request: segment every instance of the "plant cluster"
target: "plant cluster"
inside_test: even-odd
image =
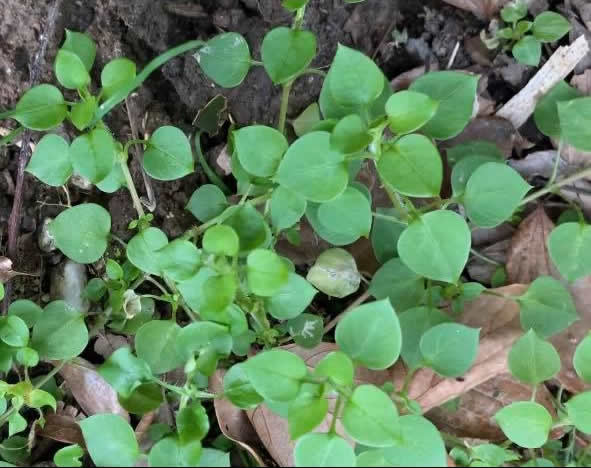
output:
[[[542,44],[555,42],[561,39],[570,31],[571,27],[567,19],[558,13],[546,11],[540,14],[532,21],[526,20],[528,13],[528,4],[523,0],[514,0],[505,6],[501,11],[501,16],[505,26],[494,30],[492,37],[488,38],[483,30],[482,39],[488,48],[495,49],[500,47],[504,50],[510,50],[517,61],[523,64],[531,66],[538,66],[542,53]]]
[[[227,454],[201,445],[211,426],[202,401],[221,398],[244,410],[264,405],[288,419],[296,466],[448,466],[443,434],[423,416],[420,405],[407,394],[416,371],[427,367],[443,377],[459,378],[471,368],[478,354],[479,330],[457,322],[465,303],[483,294],[503,295],[478,283],[465,281],[462,274],[471,253],[471,227],[492,228],[512,218],[526,204],[591,173],[588,168],[557,182],[557,169],[546,187],[534,193],[493,144],[475,140],[449,149],[452,195],[443,199],[444,166],[436,143],[460,134],[472,117],[479,76],[453,71],[431,72],[414,81],[409,90],[393,93],[382,71],[364,54],[340,44],[317,101],[292,123],[296,139],[286,137],[287,105],[293,82],[307,73],[325,74],[310,66],[317,53],[316,36],[302,27],[307,0],[284,0],[283,5],[294,13],[294,26],[273,28],[263,39],[261,63],[252,59],[247,41],[237,33],[223,33],[207,41],[193,41],[166,52],[137,73],[133,61],[117,57],[102,69],[100,93],[94,95],[89,73],[95,59],[95,43],[86,35],[69,30],[54,63],[57,81],[80,98],[67,102],[59,88],[46,84],[31,88],[3,118],[11,118],[24,128],[48,132],[68,119],[81,134],[70,143],[55,133],[46,133],[37,145],[27,170],[49,186],[62,186],[75,172],[109,194],[123,187],[129,190],[138,217],[128,227],[135,231],[122,258],[107,258],[105,275],[91,279],[84,293],[93,306],[85,315],[62,300],[42,307],[28,300],[15,300],[0,322],[0,369],[6,377],[0,384],[0,425],[9,424],[0,452],[7,462],[20,463],[26,455],[28,422],[21,414],[31,408],[39,414],[30,430],[44,423],[42,408],[56,408],[55,394],[48,385],[62,366],[82,353],[98,329],[133,337],[134,347],[117,349],[98,370],[117,392],[122,406],[136,416],[157,409],[165,399],[178,406],[174,428],[157,424],[150,433],[155,443],[148,453],[141,452],[131,426],[117,414],[98,414],[79,421],[87,448],[76,445],[60,449],[53,459],[58,466],[79,466],[86,450],[97,466],[133,466],[143,457],[152,466],[193,466],[230,463]],[[200,130],[195,135],[198,159],[213,181],[197,189],[186,207],[200,223],[177,239],[171,239],[145,214],[128,168],[128,151],[133,144],[144,148],[143,168],[155,180],[175,180],[195,171],[190,139],[177,127],[161,126],[146,140],[116,141],[102,118],[161,65],[174,56],[193,49],[200,69],[220,87],[240,86],[252,66],[263,66],[272,81],[284,90],[277,129],[258,124],[231,130],[228,142],[239,201],[231,205],[225,184],[208,168],[200,152]],[[556,400],[558,419],[534,400],[537,387],[560,371],[560,357],[548,339],[570,326],[578,317],[566,286],[552,277],[539,277],[519,296],[502,296],[519,304],[523,336],[512,346],[508,365],[515,378],[532,386],[532,401],[513,402],[494,417],[509,440],[521,448],[543,450],[527,458],[530,464],[555,462],[589,463],[588,452],[550,450],[549,434],[553,428],[566,427],[574,441],[576,431],[591,435],[591,391]],[[358,291],[362,278],[351,255],[342,247],[368,236],[381,266],[368,286],[374,301],[348,310],[339,321],[334,334],[337,348],[311,368],[297,355],[279,346],[287,336],[303,347],[316,347],[323,338],[323,317],[306,312],[319,291],[333,297],[346,297]],[[88,265],[104,257],[112,238],[110,213],[97,204],[85,203],[65,209],[48,226],[58,248],[71,260]],[[535,114],[536,123],[543,133],[586,151],[591,150],[590,101],[562,82],[541,100]],[[547,247],[556,266],[567,282],[591,274],[591,230],[578,210],[578,219],[557,225]],[[307,221],[320,238],[335,246],[321,254],[305,278],[274,248],[281,237],[297,244],[300,223]],[[451,450],[459,464],[498,466],[522,457],[505,446],[487,445]],[[357,369],[386,370],[401,359],[409,372],[402,388],[361,383],[354,377]],[[373,167],[392,203],[372,211],[372,192],[356,179],[361,167]],[[591,383],[591,335],[581,342],[572,358],[580,379]],[[31,380],[28,373],[42,361],[52,361],[57,368],[40,380]],[[207,380],[219,369],[226,369],[222,392],[210,393]],[[168,384],[162,375],[182,368],[186,377],[183,385]],[[502,15],[516,26],[521,18],[512,5]],[[329,416],[329,432],[313,432]],[[264,350],[245,359],[254,345]],[[358,444],[354,450],[343,434]]]

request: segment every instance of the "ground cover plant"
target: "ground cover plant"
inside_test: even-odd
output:
[[[562,280],[543,275],[519,289],[488,288],[464,275],[470,257],[484,257],[472,245],[472,230],[494,228],[519,216],[524,208],[591,174],[589,166],[561,178],[557,156],[546,186],[534,189],[490,142],[468,141],[448,149],[445,163],[437,145],[461,134],[473,118],[479,75],[450,70],[425,73],[404,90],[394,92],[384,74],[369,56],[340,44],[328,71],[310,67],[319,49],[315,35],[303,27],[308,0],[284,0],[282,5],[294,14],[292,24],[271,29],[262,41],[260,61],[254,58],[244,37],[233,31],[174,47],[148,63],[140,72],[129,58],[112,59],[100,72],[100,84],[90,82],[97,48],[90,36],[69,30],[53,64],[58,86],[43,83],[26,91],[13,109],[0,113],[0,118],[16,120],[20,126],[2,140],[8,144],[25,129],[42,132],[26,170],[48,186],[61,187],[76,173],[107,194],[128,189],[136,214],[128,243],[111,233],[112,217],[99,203],[87,202],[65,207],[48,226],[49,237],[68,259],[87,266],[104,260],[104,274],[90,279],[83,294],[93,307],[84,313],[62,299],[42,306],[24,298],[14,300],[0,322],[1,415],[3,467],[24,464],[34,433],[58,407],[59,393],[53,378],[85,351],[91,339],[103,331],[134,338],[111,354],[96,371],[116,391],[120,407],[139,419],[166,404],[175,410],[170,424],[152,424],[148,449],[139,444],[132,424],[119,414],[105,412],[80,419],[81,443],[64,446],[52,455],[56,466],[80,466],[87,454],[96,466],[229,466],[228,445],[210,439],[210,401],[222,401],[247,412],[263,406],[286,420],[296,466],[447,466],[451,459],[462,466],[589,464],[591,455],[581,440],[591,433],[591,391],[554,393],[551,409],[536,400],[542,383],[556,377],[565,361],[571,363],[579,381],[591,384],[591,334],[579,342],[573,355],[561,356],[550,341],[579,319],[568,285],[591,274],[591,229],[575,203],[549,235],[546,249]],[[269,79],[283,90],[276,128],[259,124],[232,128],[227,139],[234,183],[222,180],[209,166],[200,148],[203,134],[218,132],[217,99],[200,112],[193,135],[171,125],[160,126],[149,137],[117,141],[104,119],[163,64],[186,51],[194,54],[194,64],[220,87],[239,87],[252,67],[263,67]],[[531,388],[531,398],[506,405],[493,415],[507,441],[466,445],[425,418],[424,403],[412,390],[427,372],[447,382],[460,382],[480,361],[489,332],[478,318],[465,318],[470,305],[486,299],[511,304],[519,330],[511,341],[506,363],[513,378]],[[130,148],[143,148],[143,169],[153,180],[174,181],[196,171],[196,162],[211,180],[196,189],[186,207],[195,218],[195,226],[172,240],[146,213],[129,168]],[[591,100],[562,81],[539,100],[534,119],[539,132],[560,142],[559,146],[591,151]],[[281,239],[298,245],[303,222],[330,245],[305,272],[275,249]],[[322,92],[300,117],[288,122],[288,104],[295,81],[310,74],[323,76]],[[346,298],[359,291],[368,282],[366,294],[328,324],[309,307],[317,297]],[[368,236],[381,268],[368,280],[346,247]],[[357,176],[369,167],[389,197],[389,205],[373,209],[373,192]],[[300,349],[314,349],[324,341],[336,344],[314,364],[285,344],[293,340]],[[503,19],[519,28],[520,6],[516,3],[504,10]],[[393,369],[404,371],[379,383],[361,376]],[[79,134],[70,142],[54,130],[67,121]],[[566,32],[561,21],[552,22],[545,30],[555,41]],[[33,380],[42,363],[50,363],[54,369]],[[165,376],[175,371],[183,376],[173,384]],[[209,381],[220,375],[221,387],[215,391]],[[568,445],[552,440],[558,430]],[[4,259],[0,271],[12,271]]]

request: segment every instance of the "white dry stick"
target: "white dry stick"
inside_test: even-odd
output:
[[[569,46],[559,47],[542,68],[536,74],[523,89],[500,109],[495,116],[510,120],[516,129],[523,125],[534,111],[538,100],[551,90],[554,86],[566,77],[587,54],[589,51],[589,45],[583,34]]]

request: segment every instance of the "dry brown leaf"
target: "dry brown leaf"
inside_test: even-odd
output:
[[[215,398],[214,401],[214,408],[219,427],[224,435],[248,452],[257,462],[261,467],[266,465],[254,448],[261,443],[245,411],[242,410],[235,406],[226,399]],[[210,379],[211,390],[216,393],[223,393],[223,378],[226,371],[218,369]]]
[[[497,146],[501,151],[505,158],[510,158],[517,138],[517,133],[511,122],[502,118],[492,116],[490,117],[478,117],[474,119],[467,125],[462,133],[456,137],[444,142],[441,147],[447,149],[459,144],[475,140],[482,140],[491,142]]]
[[[0,257],[0,283],[5,283],[18,274],[13,271],[13,264],[11,260],[7,257]]]
[[[434,408],[425,415],[441,430],[448,432],[458,437],[476,438],[491,441],[499,441],[507,439],[492,417],[500,409],[516,401],[528,400],[531,396],[531,387],[515,381],[510,374],[505,373],[487,381],[459,397],[459,407],[455,412],[441,407]],[[552,396],[545,386],[540,386],[536,398],[538,402],[546,407],[555,416]]]
[[[530,283],[540,276],[548,276],[559,277],[558,272],[549,257],[547,243],[547,239],[555,225],[546,214],[543,206],[539,205],[536,209],[521,222],[511,241],[511,245],[507,254],[506,267],[509,283]]]
[[[571,85],[586,95],[591,95],[591,70],[587,70],[583,73],[578,75],[573,76],[570,83]]]
[[[68,444],[78,444],[82,447],[85,447],[85,444],[81,429],[74,417],[55,413],[47,413],[45,416],[45,424],[43,428],[37,427],[37,435],[60,442]]]
[[[77,358],[71,362],[65,364],[59,372],[64,379],[73,396],[81,408],[87,416],[103,413],[112,413],[120,415],[127,421],[129,421],[129,414],[119,403],[116,391],[100,376],[93,365],[87,361],[81,358]]]
[[[126,337],[109,333],[104,334],[99,334],[94,344],[94,351],[105,359],[105,360],[118,349],[124,347],[129,347],[130,344],[128,339]]]
[[[443,0],[444,2],[467,11],[471,12],[478,17],[482,19],[490,19],[510,0]]]

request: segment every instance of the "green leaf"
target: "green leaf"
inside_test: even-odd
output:
[[[256,391],[250,381],[242,365],[243,364],[236,364],[229,369],[224,376],[223,382],[224,396],[230,400],[232,404],[242,409],[249,409],[254,408],[264,401],[264,400]]]
[[[56,187],[64,185],[72,174],[72,164],[69,158],[69,144],[60,136],[52,134],[48,134],[43,137],[36,146],[26,170],[48,185]]]
[[[393,258],[384,264],[375,274],[370,284],[369,293],[377,299],[389,298],[390,302],[398,312],[404,311],[420,302],[425,292],[424,282],[423,278],[412,271],[398,258]]]
[[[591,384],[591,334],[585,337],[578,345],[573,356],[573,361],[574,367],[579,377],[584,381]]]
[[[183,444],[197,440],[201,441],[206,436],[209,431],[209,421],[208,416],[202,404],[197,401],[179,410],[176,417],[176,424],[180,442]]]
[[[411,91],[423,93],[439,103],[436,115],[421,129],[425,134],[436,139],[443,140],[455,137],[466,127],[472,116],[479,77],[461,72],[447,71],[429,73],[415,80],[410,87]]]
[[[198,220],[204,223],[214,218],[219,215],[229,206],[225,195],[216,185],[210,184],[206,184],[198,188],[192,195],[186,207],[186,209],[192,213]]]
[[[77,444],[75,444],[59,449],[55,454],[53,460],[56,466],[61,467],[81,467],[82,465],[80,458],[84,455],[85,451]]]
[[[508,462],[520,460],[520,456],[511,450],[503,448],[493,444],[482,444],[471,448],[472,457],[479,459],[488,465],[486,466],[502,466]]]
[[[98,106],[96,98],[93,96],[88,96],[88,97],[72,106],[70,113],[70,119],[76,128],[80,131],[82,131],[88,127],[92,120]]]
[[[563,140],[578,149],[585,151],[591,151],[591,129],[587,123],[591,117],[591,97],[584,97],[564,102],[558,102],[558,112]]]
[[[470,328],[460,324],[452,323],[442,323],[431,328],[422,335],[419,346],[423,359],[424,364],[431,368],[444,377],[459,377],[468,371],[474,362],[477,356],[479,340],[479,329]]]
[[[352,386],[354,382],[354,365],[350,358],[344,353],[340,351],[335,351],[327,354],[322,360],[317,363],[314,371],[315,375],[322,376],[329,378],[338,385],[346,387]]]
[[[178,179],[194,171],[194,164],[192,152],[189,140],[181,130],[175,127],[169,126],[164,126],[159,128],[153,133],[148,142],[143,161],[144,168],[149,175],[155,179],[165,181]]]
[[[339,44],[335,57],[325,81],[324,86],[328,86],[328,91],[336,103],[342,106],[352,108],[367,107],[380,96],[384,87],[383,75],[381,71],[371,59],[360,52]],[[332,117],[326,113],[324,117]]]
[[[440,210],[423,215],[420,219],[410,224],[401,235],[398,242],[398,252],[402,261],[412,270],[419,275],[430,279],[452,283],[457,282],[467,262],[471,246],[471,236],[469,228],[464,219],[453,211]]]
[[[232,339],[227,326],[206,321],[192,323],[184,327],[180,332],[176,340],[177,353],[183,357],[183,361],[188,360],[191,356],[208,348],[214,351],[219,355],[228,355],[232,347]]]
[[[273,29],[266,34],[261,47],[261,54],[264,67],[274,84],[283,84],[295,78],[306,69],[316,55],[317,42],[315,36],[312,32],[284,27],[279,27]]]
[[[421,467],[425,466],[436,467],[448,467],[447,454],[444,443],[438,430],[432,423],[423,417],[415,415],[406,415],[399,418],[401,438],[396,440],[392,446],[387,448],[383,451],[385,459],[394,466]]]
[[[234,147],[241,165],[249,174],[259,177],[270,177],[274,175],[284,154],[288,148],[288,143],[283,134],[273,128],[261,125],[252,125],[254,126],[245,127],[233,132]]]
[[[199,467],[230,467],[230,454],[222,451],[208,448],[203,448],[201,456],[199,462]]]
[[[282,0],[282,6],[290,11],[296,11],[306,5],[309,1],[310,0]]]
[[[290,403],[288,409],[288,430],[292,440],[296,440],[303,435],[312,431],[322,423],[328,412],[328,401],[324,397],[308,393],[300,394],[297,399]]]
[[[345,405],[342,416],[342,421],[348,435],[360,444],[372,447],[392,447],[400,438],[400,428],[397,408],[388,395],[378,388],[372,385],[360,385],[354,391],[352,395]]]
[[[29,341],[29,330],[27,324],[19,316],[11,315],[0,319],[0,339],[9,346],[16,347],[26,347]]]
[[[440,103],[423,93],[412,91],[401,91],[392,95],[387,102],[386,107],[390,128],[395,134],[407,134],[418,130],[436,115],[439,104]]]
[[[84,316],[64,301],[55,301],[50,303],[45,307],[42,315],[33,327],[31,347],[37,351],[42,359],[64,360],[71,359],[79,355],[85,348],[88,343],[88,331],[84,322]]]
[[[540,404],[533,402],[517,402],[503,408],[495,414],[495,419],[508,439],[520,446],[526,448],[538,448],[544,445],[547,441],[550,430],[552,426],[552,418],[548,411]]]
[[[514,343],[509,353],[508,361],[509,369],[513,376],[519,380],[527,384],[536,385],[546,380],[550,379],[559,372],[561,366],[560,357],[552,344],[539,338],[533,330],[531,330]]]
[[[239,249],[239,238],[233,228],[225,225],[217,225],[211,227],[205,231],[202,243],[204,250],[215,255],[237,256]]]
[[[98,369],[98,372],[117,392],[121,396],[125,398],[129,397],[135,389],[142,383],[149,381],[152,377],[152,373],[147,363],[133,355],[128,347],[118,348]]]
[[[474,224],[480,227],[492,228],[509,219],[531,187],[515,170],[504,164],[491,162],[482,165],[475,170],[468,181],[463,198],[463,202],[468,216]]]
[[[422,306],[409,309],[399,315],[402,339],[402,345],[401,354],[402,358],[409,369],[415,369],[421,367],[423,358],[420,348],[420,342],[423,335],[432,328],[443,323],[452,322],[451,318],[437,308],[422,307]]]
[[[307,133],[313,131],[317,124],[322,120],[320,112],[320,108],[317,102],[314,102],[307,107],[298,117],[291,122],[296,136],[300,137]]]
[[[578,319],[573,299],[567,289],[558,281],[550,277],[539,277],[531,284],[526,293],[516,299],[520,306],[520,317],[522,328],[526,330],[532,329],[543,338],[548,338],[566,329]]]
[[[321,316],[308,313],[304,313],[290,320],[286,323],[286,327],[290,335],[298,346],[308,349],[313,349],[321,343],[324,335],[324,322]]]
[[[123,173],[122,168],[120,164],[114,164],[110,173],[102,180],[96,184],[96,187],[103,192],[108,193],[114,193],[122,187],[127,187],[127,182]]]
[[[15,411],[9,416],[8,421],[8,434],[10,438],[15,434],[19,433],[25,430],[28,424],[25,418],[17,411]]]
[[[321,292],[333,297],[343,298],[357,291],[360,285],[361,277],[357,269],[355,260],[351,254],[343,249],[336,248],[327,250],[318,256],[315,263],[308,272],[306,279]]]
[[[16,106],[15,113],[11,116],[26,128],[33,130],[43,131],[51,129],[58,126],[65,118],[67,114],[67,108],[62,94],[59,89],[54,86],[46,84],[42,84],[34,87],[29,90],[21,97]]]
[[[345,191],[332,200],[324,203],[318,207],[317,216],[319,222],[349,239],[353,242],[362,237],[368,237],[371,230],[372,216],[371,208],[369,200],[357,189],[353,187],[347,187]]]
[[[79,263],[87,264],[97,261],[104,253],[107,247],[111,224],[111,218],[108,212],[98,204],[86,203],[69,208],[58,215],[49,225],[49,232],[54,237],[56,245],[67,257]]]
[[[154,253],[163,248],[168,244],[168,239],[165,233],[158,228],[150,227],[135,235],[128,243],[127,252],[127,257],[130,262],[141,271],[149,274],[160,275],[161,271],[160,259]]]
[[[138,331],[135,337],[135,344],[137,356],[148,364],[154,374],[161,374],[176,369],[184,364],[184,360],[176,351],[176,343],[181,329],[175,322],[162,320],[153,320],[142,326]]]
[[[83,63],[86,70],[90,71],[94,63],[96,55],[96,45],[92,39],[87,34],[73,31],[66,29],[66,38],[61,48],[63,50],[67,50],[77,55]]]
[[[212,318],[223,312],[234,301],[238,286],[236,278],[232,273],[214,276],[207,279],[203,285],[203,307],[201,310],[207,317]]]
[[[278,402],[287,402],[293,400],[299,393],[302,379],[307,375],[307,367],[301,358],[287,351],[276,349],[258,354],[244,363],[242,367],[255,390],[264,398],[270,400]]]
[[[8,309],[8,315],[14,315],[23,319],[29,328],[33,328],[33,327],[41,317],[42,312],[43,314],[43,309],[33,302],[26,299],[18,299],[10,304],[10,306]]]
[[[292,319],[303,313],[310,304],[318,291],[304,278],[294,273],[289,272],[287,281],[277,293],[266,299],[265,303],[267,312],[275,318],[279,320],[285,320]]]
[[[151,467],[191,467],[198,466],[203,452],[200,441],[196,441],[182,445],[176,436],[171,436],[159,440],[151,449],[149,455],[149,462]]]
[[[568,20],[561,15],[554,12],[547,12],[542,13],[535,18],[532,30],[533,36],[538,40],[542,42],[553,42],[557,41],[567,34],[571,30],[571,26]]]
[[[273,190],[270,202],[270,206],[271,220],[274,227],[278,230],[288,229],[297,223],[305,213],[307,204],[306,199],[289,189],[280,186]]]
[[[591,392],[587,391],[579,394],[571,398],[566,404],[568,416],[569,420],[573,423],[576,429],[586,434],[591,434]]]
[[[55,61],[55,74],[57,79],[62,86],[68,89],[81,89],[87,86],[90,82],[90,76],[81,58],[73,52],[65,49],[60,49],[57,54]]]
[[[347,154],[356,153],[363,150],[372,142],[372,136],[368,133],[367,126],[357,114],[352,114],[338,121],[332,132],[330,142],[333,149],[342,153]]]
[[[527,35],[518,41],[512,48],[512,54],[517,61],[526,65],[533,66],[537,66],[540,62],[542,50],[542,44],[535,36]]]
[[[330,134],[326,132],[311,132],[296,140],[289,148],[280,164],[276,179],[278,183],[307,199],[319,203],[329,201],[335,198],[345,190],[348,182],[348,173],[343,154],[330,148]]]
[[[116,153],[115,142],[111,134],[107,131],[101,128],[97,128],[89,133],[76,138],[72,143],[69,150],[69,156],[76,172],[90,180],[91,182],[96,183],[106,178],[111,171],[115,162]]]
[[[195,55],[196,59],[204,73],[218,85],[225,88],[231,88],[240,85],[246,76],[251,66],[251,59],[249,47],[244,37],[239,34],[231,32],[221,34],[209,40]]]
[[[516,23],[520,20],[527,16],[528,10],[527,4],[523,0],[518,0],[514,2],[511,2],[501,9],[501,16],[503,20],[508,23]]]
[[[29,408],[39,409],[45,406],[51,407],[55,412],[57,408],[57,404],[56,400],[53,395],[43,390],[39,389],[33,389],[26,399],[26,403]]]
[[[247,258],[247,277],[248,285],[252,293],[260,296],[269,297],[274,295],[288,282],[288,270],[283,260],[275,253],[269,250],[258,249],[251,252]]]
[[[473,173],[480,167],[485,164],[499,162],[497,158],[489,156],[477,155],[463,158],[455,164],[452,170],[451,180],[454,197],[459,197],[463,195],[466,189],[466,186]]]
[[[372,370],[382,370],[391,366],[399,358],[402,342],[399,320],[389,301],[385,299],[357,307],[346,314],[337,326],[335,336],[336,342],[344,353],[356,362]],[[363,333],[358,332],[363,329]]]
[[[539,130],[545,135],[550,137],[559,139],[562,133],[561,124],[558,112],[558,103],[563,102],[570,101],[581,96],[581,93],[576,89],[570,86],[566,82],[561,81],[550,90],[547,94],[543,96],[537,104],[535,109],[534,116],[535,122]]]
[[[451,148],[447,149],[447,159],[450,164],[456,164],[463,159],[474,156],[489,157],[495,159],[499,162],[504,162],[505,159],[502,153],[495,144],[484,140],[475,140],[459,144]]]
[[[443,177],[443,166],[438,150],[429,139],[422,135],[414,134],[402,137],[398,141],[382,154],[378,163],[378,170],[381,177],[395,190],[406,195],[418,197],[428,197],[439,196]]]
[[[31,348],[25,347],[19,349],[16,353],[16,360],[21,364],[27,367],[32,368],[37,366],[39,362],[39,356],[37,352]]]
[[[133,81],[136,76],[136,64],[132,61],[126,58],[116,58],[106,64],[101,73],[101,82],[103,95],[108,98],[115,94],[119,90]]]
[[[591,274],[591,226],[574,222],[560,224],[560,225],[554,228],[548,239],[548,249],[550,256],[557,267],[562,276],[571,282],[583,277]]]
[[[321,222],[319,215],[319,209],[323,205],[309,202],[307,205],[306,214],[306,218],[316,234],[330,244],[337,246],[346,246],[356,241],[360,236],[353,230],[347,229],[344,233],[334,228],[332,225]],[[341,220],[340,224],[343,224],[343,220]],[[356,187],[354,190],[358,190]]]
[[[394,257],[398,256],[397,245],[399,237],[406,227],[406,224],[393,222],[393,221],[378,216],[374,218],[371,234],[371,241],[374,253],[379,263],[384,263]],[[377,208],[376,211],[379,214],[396,218],[397,214],[396,210],[392,208]]]
[[[249,204],[238,206],[233,206],[228,209],[228,216],[223,223],[233,228],[240,238],[240,255],[244,255],[253,250],[264,247],[270,243],[270,230],[262,214],[256,208]]]
[[[79,422],[86,445],[88,451],[95,465],[102,467],[134,466],[140,454],[138,444],[132,428],[121,416],[114,414],[98,414],[89,417]]]
[[[350,467],[356,465],[356,458],[353,448],[342,438],[334,434],[314,433],[310,433],[300,438],[297,443],[294,450],[294,459],[296,467]]]

